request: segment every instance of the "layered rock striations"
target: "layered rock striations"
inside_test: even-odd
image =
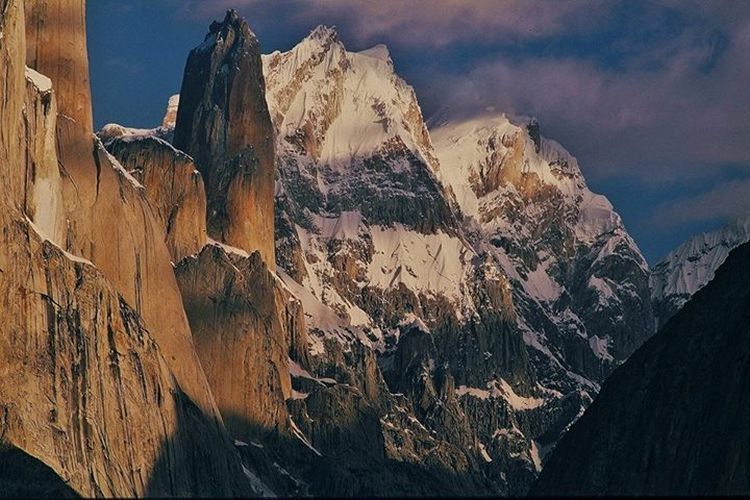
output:
[[[245,21],[231,10],[222,23],[214,22],[203,43],[191,52],[186,65],[177,114],[173,142],[176,147],[192,156],[206,183],[208,206],[207,222],[209,235],[217,240],[250,252],[259,250],[269,268],[275,269],[274,236],[274,133],[265,99],[265,88],[258,41]]]
[[[748,401],[750,344],[746,340],[750,330],[750,244],[746,243],[732,251],[710,282],[693,296],[667,323],[606,381],[598,398],[558,444],[531,493],[541,495],[747,495],[750,490],[748,451],[750,447],[745,426],[750,414]]]

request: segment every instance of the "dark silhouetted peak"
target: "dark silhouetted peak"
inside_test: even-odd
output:
[[[535,150],[538,154],[540,150],[541,140],[540,128],[538,120],[535,118],[531,118],[527,126],[527,130],[531,139],[535,145]]]
[[[204,40],[204,44],[207,42],[217,42],[221,40],[227,40],[236,45],[235,37],[229,37],[230,33],[234,33],[241,34],[240,40],[246,40],[253,44],[258,44],[257,38],[250,28],[246,20],[234,9],[227,10],[227,12],[223,21],[213,21],[209,27],[209,31]],[[206,48],[204,45],[198,48]]]
[[[638,350],[607,380],[595,402],[563,438],[547,463],[532,494],[561,496],[595,495],[747,495],[750,491],[750,444],[746,427],[750,414],[748,401],[750,344],[747,340],[750,331],[750,242],[732,251],[711,282],[697,292],[689,302],[667,322],[664,328]]]

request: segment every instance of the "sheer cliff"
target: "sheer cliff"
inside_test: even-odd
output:
[[[0,363],[3,373],[0,391],[3,484],[19,495],[41,493],[35,471],[44,471],[47,495],[75,493],[86,496],[203,495],[249,494],[253,491],[242,470],[242,464],[226,432],[194,349],[161,230],[157,228],[142,190],[104,150],[91,133],[83,1],[56,2],[3,0],[0,4],[0,58],[3,62],[0,156],[0,228],[0,307],[3,319],[0,329]],[[154,314],[157,300],[163,305],[161,315]],[[6,478],[6,471],[21,474]]]

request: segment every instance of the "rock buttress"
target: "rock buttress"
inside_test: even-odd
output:
[[[259,43],[245,21],[231,10],[222,23],[214,22],[204,42],[190,53],[185,67],[173,144],[193,157],[206,183],[208,204],[208,234],[215,239],[250,252],[258,250],[271,270],[275,269],[274,230],[274,132],[265,98],[265,88]]]

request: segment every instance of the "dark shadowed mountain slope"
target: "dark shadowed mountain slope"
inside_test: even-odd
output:
[[[665,326],[662,331],[646,343],[606,381],[598,398],[561,441],[549,460],[532,493],[542,495],[611,494],[750,494],[750,433],[746,430],[750,416],[750,262],[750,242],[733,250],[710,283],[698,292]]]

